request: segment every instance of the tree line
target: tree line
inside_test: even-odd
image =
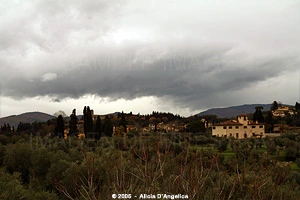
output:
[[[83,132],[85,136],[85,138],[91,138],[99,140],[101,136],[105,136],[110,137],[113,135],[113,127],[112,122],[110,116],[107,115],[104,117],[103,124],[101,118],[98,114],[96,120],[93,119],[92,112],[89,106],[85,106],[83,110],[83,118],[82,116],[83,124]],[[78,136],[79,132],[78,127],[78,118],[76,114],[76,109],[73,109],[72,114],[70,115],[68,136]],[[64,119],[61,114],[57,117],[55,131],[56,135],[60,137],[64,137],[65,123]],[[123,128],[123,132],[125,132],[126,134],[127,128],[127,121],[126,121],[124,112],[122,112],[121,115],[121,119],[119,125],[119,126]]]

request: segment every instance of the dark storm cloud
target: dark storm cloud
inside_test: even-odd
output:
[[[286,55],[279,58],[266,58],[247,63],[244,62],[244,58],[232,58],[226,56],[230,49],[225,50],[223,49],[209,55],[196,55],[196,51],[191,55],[185,55],[181,52],[181,58],[177,55],[168,54],[150,62],[146,56],[136,57],[128,55],[108,57],[100,59],[95,57],[90,57],[83,61],[78,63],[78,67],[75,67],[76,63],[69,70],[57,71],[44,75],[43,78],[29,79],[24,78],[12,79],[6,82],[3,87],[3,94],[17,99],[24,97],[47,96],[55,99],[72,98],[79,98],[84,95],[89,94],[95,94],[101,97],[133,99],[145,96],[153,96],[165,98],[169,98],[179,105],[183,106],[188,103],[190,107],[197,107],[199,101],[203,101],[209,97],[224,92],[228,94],[232,91],[236,91],[246,88],[250,85],[278,75],[284,70],[296,70],[296,57]]]
[[[222,95],[233,102],[238,102],[239,97],[230,95],[236,92],[247,93],[247,89],[258,83],[281,75],[285,72],[294,72],[298,70],[299,63],[299,38],[300,30],[296,26],[300,16],[293,7],[296,3],[292,1],[281,6],[250,3],[248,10],[238,0],[234,8],[224,4],[224,9],[207,2],[200,5],[196,1],[187,5],[182,2],[162,3],[161,7],[151,4],[143,5],[138,1],[130,4],[126,1],[70,1],[57,2],[49,1],[37,1],[33,3],[21,4],[16,2],[0,7],[2,12],[0,27],[0,54],[2,95],[16,99],[45,96],[57,103],[65,98],[79,98],[87,93],[115,100],[119,98],[132,99],[148,96],[158,97],[164,101],[170,101],[176,106],[194,109],[200,105],[211,106],[219,101]],[[244,12],[236,12],[237,8],[243,9]]]

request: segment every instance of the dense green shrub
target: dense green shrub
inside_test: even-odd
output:
[[[286,149],[285,156],[286,161],[294,161],[297,157],[297,150],[293,147],[289,147]]]
[[[279,140],[283,144],[292,144],[284,150],[278,150],[285,153],[284,158],[288,161],[295,161],[299,165],[298,142],[290,140],[293,137],[265,138],[266,150],[260,149],[256,139],[242,140],[219,138],[214,139],[201,135],[193,135],[177,133],[150,133],[142,136],[126,137],[101,137],[99,141],[73,138],[63,139],[43,137],[27,137],[19,136],[19,141],[7,136],[0,138],[4,143],[0,145],[0,199],[111,199],[111,194],[129,193],[137,195],[147,193],[160,193],[187,194],[192,199],[298,199],[300,184],[298,179],[299,175],[296,171],[292,171],[291,162],[279,162],[275,154],[277,148],[276,144]]]
[[[223,152],[227,150],[228,143],[227,139],[223,138],[221,140],[221,138],[217,140],[216,139],[215,146],[218,151]]]
[[[275,155],[277,151],[277,148],[276,144],[272,138],[268,138],[265,143],[267,148],[268,153],[271,155]]]

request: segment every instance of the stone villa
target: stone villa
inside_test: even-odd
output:
[[[252,138],[250,137],[259,138],[265,137],[265,127],[264,123],[252,122],[254,121],[249,120],[247,115],[242,114],[237,117],[237,120],[232,120],[210,125],[211,128],[212,126],[212,136],[221,137],[233,137],[239,139]]]

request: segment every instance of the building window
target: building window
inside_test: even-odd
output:
[[[236,126],[236,129],[239,129],[239,126]]]
[[[229,126],[229,129],[232,129],[232,126]]]
[[[260,124],[259,128],[263,128],[262,124],[261,126]]]
[[[256,128],[256,126],[252,126],[252,128]]]
[[[246,116],[244,116],[244,120],[246,120]]]
[[[247,129],[247,126],[244,126],[244,129]]]
[[[239,138],[239,133],[236,133],[236,138]]]
[[[226,129],[226,126],[223,126],[223,129]]]
[[[216,129],[216,127],[213,127],[213,129]]]
[[[232,133],[230,133],[230,137],[232,137]]]

